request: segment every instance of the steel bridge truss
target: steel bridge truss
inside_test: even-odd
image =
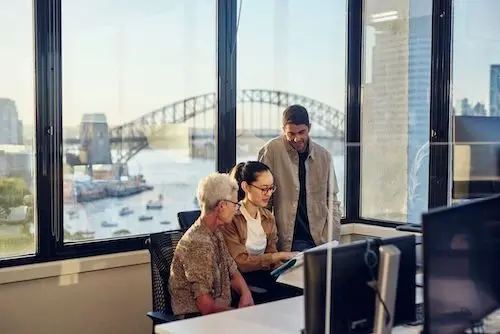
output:
[[[143,149],[149,146],[153,139],[161,134],[167,124],[181,124],[199,115],[216,108],[216,93],[209,93],[189,98],[170,104],[117,127],[111,128],[109,132],[111,150],[118,152],[117,163],[125,163]],[[332,134],[332,138],[339,140],[344,140],[344,114],[336,109],[316,100],[300,95],[286,92],[260,89],[246,89],[237,92],[237,104],[252,103],[284,107],[294,104],[300,104],[307,108],[312,123],[316,123]]]

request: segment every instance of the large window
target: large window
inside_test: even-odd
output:
[[[497,14],[500,10],[500,3],[493,0],[454,0],[454,5],[452,53],[453,64],[452,69],[452,100],[453,104],[451,122],[453,130],[452,135],[453,139],[452,188],[452,201],[456,201],[484,196],[494,193],[500,193],[500,174],[499,170],[500,144],[500,40],[498,36],[500,25]]]
[[[344,205],[344,137],[345,99],[346,1],[325,1],[321,0],[287,1],[254,0],[243,2],[238,30],[237,65],[237,161],[256,160],[259,149],[267,141],[281,134],[282,128],[281,120],[283,110],[290,104],[301,104],[308,109],[312,125],[310,137],[331,152],[340,190],[339,196]]]
[[[282,111],[291,104],[301,104],[308,109],[312,123],[311,138],[331,152],[347,222],[378,220],[418,223],[422,212],[430,206],[442,205],[447,195],[455,201],[500,191],[498,171],[500,112],[500,66],[495,10],[500,8],[494,0],[456,0],[453,4],[452,104],[450,111],[451,147],[447,141],[447,114],[441,112],[447,101],[448,69],[440,65],[451,56],[446,45],[449,16],[436,15],[433,45],[432,8],[438,13],[446,4],[430,0],[368,0],[342,1],[215,0],[155,1],[128,0],[48,1],[2,0],[0,9],[0,68],[0,267],[142,248],[148,233],[178,229],[177,212],[197,209],[195,194],[199,179],[213,170],[227,170],[236,162],[255,159],[265,142],[281,134]],[[446,169],[446,160],[449,146],[454,160]]]
[[[62,55],[64,170],[64,241],[69,242],[143,234],[178,228],[177,212],[196,209],[195,192],[199,178],[215,169],[214,117],[216,81],[216,5],[214,1],[194,0],[186,1],[148,1],[91,0],[87,1],[62,1]]]
[[[34,165],[34,126],[35,114],[34,89],[33,6],[32,1],[24,0],[5,0],[0,3],[0,180],[0,258],[30,254],[34,253],[36,248],[35,237],[37,231],[34,223],[36,214],[35,199],[36,195]]]
[[[363,89],[361,108],[361,217],[415,223],[420,221],[420,214],[427,209],[429,160],[428,156],[431,53],[432,27],[431,16],[432,0],[372,0],[364,2]]]

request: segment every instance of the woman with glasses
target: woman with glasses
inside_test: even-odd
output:
[[[223,225],[230,224],[240,205],[237,201],[238,184],[228,174],[212,173],[200,181],[197,192],[197,196],[201,211],[201,215],[195,223],[190,227],[179,241],[175,250],[170,272],[169,287],[172,309],[175,315],[188,317],[192,315],[214,313],[229,310],[232,306],[243,307],[253,305],[253,299],[250,291],[235,263],[228,251],[220,229]],[[240,296],[238,305],[232,301],[232,287]]]
[[[269,291],[267,288],[275,290],[276,283],[269,272],[297,254],[292,252],[277,252],[277,245],[278,237],[275,218],[271,212],[266,208],[275,189],[273,176],[268,166],[258,161],[249,161],[240,163],[234,167],[230,174],[239,183],[238,200],[241,205],[239,212],[235,214],[231,224],[225,225],[222,230],[229,251],[249,285],[261,287]]]

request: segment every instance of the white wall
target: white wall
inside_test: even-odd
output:
[[[147,251],[133,252],[10,268],[0,269],[0,334],[116,334],[128,334],[151,333],[151,323],[145,314],[152,308],[149,256]],[[395,230],[359,224],[342,225],[342,242],[349,242],[351,234],[385,237],[407,234]]]
[[[25,267],[0,271],[0,334],[57,334],[61,333],[82,334],[118,333],[123,334],[151,333],[152,325],[145,313],[151,309],[150,264],[140,260],[141,256],[136,251],[135,254],[119,254],[123,258],[109,257],[96,257],[79,264],[75,261],[70,261]],[[131,264],[126,258],[132,259],[139,264]],[[141,255],[143,260],[147,260],[147,253]],[[57,270],[60,274],[46,275]],[[21,281],[9,282],[14,279]]]

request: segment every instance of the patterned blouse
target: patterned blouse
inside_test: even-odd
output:
[[[216,303],[223,306],[231,306],[231,277],[237,270],[237,265],[227,250],[221,230],[217,230],[213,232],[198,220],[188,229],[179,242],[175,251],[172,263],[169,282],[169,288],[172,299],[172,308],[175,315],[201,312],[196,305],[196,300],[200,295],[210,294]]]

